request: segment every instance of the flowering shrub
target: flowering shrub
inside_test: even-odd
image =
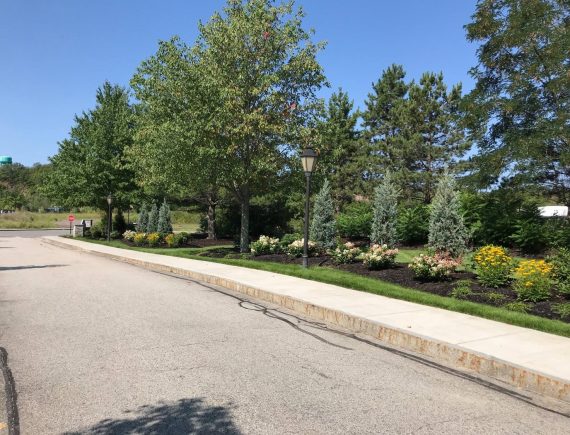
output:
[[[373,270],[381,269],[390,267],[394,265],[396,257],[398,253],[398,249],[389,249],[387,245],[373,244],[370,248],[368,252],[364,254],[363,261],[364,259],[364,265]]]
[[[515,281],[513,286],[520,300],[525,301],[536,302],[549,299],[551,293],[551,289],[553,285],[552,275],[553,267],[552,265],[543,260],[522,260],[514,271]]]
[[[335,263],[342,264],[353,263],[361,253],[361,250],[352,243],[348,242],[334,250],[330,252],[333,259]]]
[[[487,245],[479,249],[475,254],[473,258],[475,265],[476,273],[480,282],[486,286],[497,287],[504,285],[508,282],[512,268],[513,263],[512,259],[508,254],[505,248],[499,246]]]
[[[164,239],[164,240],[168,247],[173,247],[177,246],[175,236],[173,233],[169,233],[171,234],[166,235]]]
[[[550,256],[548,259],[549,264],[553,266],[552,275],[556,283],[556,286],[559,293],[565,295],[570,296],[570,249],[566,248],[560,248],[555,254]]]
[[[303,255],[304,239],[300,239],[293,242],[287,247],[287,255],[294,257],[299,257]],[[314,256],[318,253],[317,244],[309,239],[308,244],[308,256]]]
[[[443,280],[449,277],[461,263],[461,259],[455,259],[443,254],[437,253],[433,255],[421,254],[413,259],[409,266],[413,271],[415,278],[423,280]]]
[[[147,235],[146,233],[136,233],[133,238],[133,242],[138,246],[142,245],[145,243]]]
[[[158,245],[160,241],[161,237],[160,233],[155,232],[153,233],[149,233],[146,238],[146,241],[149,246],[153,247],[158,246]]]
[[[250,249],[253,256],[278,253],[280,249],[279,238],[272,238],[268,236],[261,235],[258,240],[250,244]]]
[[[131,230],[128,230],[123,233],[123,238],[128,241],[133,241],[137,233],[136,232]]]

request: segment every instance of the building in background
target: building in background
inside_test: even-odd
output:
[[[0,166],[9,165],[13,164],[12,163],[12,157],[6,156],[0,156]]]

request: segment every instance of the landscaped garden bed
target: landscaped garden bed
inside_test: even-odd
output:
[[[494,287],[485,286],[480,283],[475,273],[467,270],[457,270],[453,272],[444,280],[437,281],[416,279],[408,263],[396,263],[388,268],[377,270],[371,270],[361,261],[344,264],[336,264],[331,255],[321,254],[309,258],[309,266],[341,270],[359,275],[442,296],[465,300],[527,313],[551,319],[557,319],[570,323],[570,316],[562,316],[553,310],[553,306],[570,302],[560,295],[552,294],[548,300],[535,302],[519,301],[517,292],[509,285]],[[249,259],[255,261],[297,265],[302,265],[302,257],[293,257],[284,253],[278,253],[253,256],[246,254],[240,254],[236,248],[219,248],[199,253],[201,257],[236,259]]]

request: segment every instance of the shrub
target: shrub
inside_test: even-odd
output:
[[[90,230],[90,234],[91,238],[95,239],[99,239],[104,237],[105,235],[105,227],[103,223],[102,222],[98,222],[97,224],[92,225],[91,229]]]
[[[114,216],[113,221],[113,230],[118,232],[120,236],[121,235],[125,232],[127,228],[127,224],[123,214],[120,208]]]
[[[467,297],[473,294],[471,287],[471,282],[468,280],[458,280],[451,292],[450,296],[456,299],[467,299]]]
[[[300,257],[303,255],[304,247],[304,239],[300,239],[293,242],[287,247],[287,255],[294,257]],[[308,253],[309,257],[317,255],[319,251],[316,243],[310,240],[308,242]]]
[[[128,230],[123,233],[123,238],[128,241],[133,241],[137,233],[136,232],[131,230]]]
[[[525,313],[529,312],[532,307],[531,304],[526,303],[521,301],[514,301],[503,305],[503,309],[504,308],[510,311]]]
[[[274,254],[280,252],[280,246],[278,238],[272,238],[268,236],[261,235],[258,240],[251,243],[250,248],[252,255],[256,256],[261,255]]]
[[[357,258],[361,253],[361,250],[352,243],[348,242],[338,247],[333,251],[331,251],[331,255],[335,263],[340,264],[346,264],[355,262]]]
[[[553,248],[561,248],[570,246],[570,219],[562,218],[554,218],[548,218],[545,224],[545,229],[544,234],[549,246]]]
[[[323,186],[316,197],[314,206],[313,219],[310,228],[310,240],[312,240],[325,249],[331,249],[335,247],[336,243],[336,224],[334,216],[334,208],[328,180],[325,180]]]
[[[544,250],[546,246],[546,237],[545,237],[542,223],[532,219],[522,219],[524,220],[519,220],[515,226],[515,231],[511,238],[515,246],[519,247],[523,253],[530,254],[538,253]]]
[[[476,273],[480,282],[484,285],[491,287],[499,287],[506,284],[509,280],[513,263],[512,259],[504,248],[492,245],[487,245],[478,250],[473,257]]]
[[[387,172],[379,186],[375,189],[373,218],[372,225],[372,230],[370,236],[371,243],[378,244],[385,244],[393,246],[398,242],[397,229],[397,205],[398,195],[396,187],[392,180],[390,172]]]
[[[139,232],[133,237],[133,241],[135,245],[140,246],[142,246],[146,241],[147,235],[148,234]]]
[[[422,280],[433,280],[437,281],[447,279],[456,269],[461,263],[461,259],[454,259],[447,255],[440,253],[436,253],[432,255],[426,254],[421,254],[413,259],[409,266],[412,270],[415,278]]]
[[[114,240],[117,240],[121,238],[122,236],[120,235],[122,234],[117,231],[112,231],[110,235],[110,238]]]
[[[139,212],[138,218],[137,221],[137,226],[136,228],[138,232],[145,233],[148,231],[148,221],[149,217],[146,203],[143,203]]]
[[[282,247],[286,248],[291,244],[297,240],[303,238],[302,234],[298,233],[293,233],[291,234],[286,234],[282,237],[280,242]]]
[[[157,231],[161,234],[167,234],[172,233],[173,230],[171,220],[171,215],[170,208],[165,200],[162,204],[159,211],[158,218],[157,227]]]
[[[553,282],[551,277],[553,266],[543,260],[522,260],[514,271],[515,282],[513,287],[517,294],[519,299],[523,301],[527,301],[536,302],[549,299],[551,294],[551,290]]]
[[[398,214],[397,229],[399,241],[407,245],[412,245],[425,244],[428,239],[429,210],[427,206],[423,205],[418,205],[414,207],[407,206],[402,207]]]
[[[553,266],[552,274],[558,292],[566,296],[570,296],[570,249],[566,248],[561,248],[554,254],[548,257],[547,261]]]
[[[561,319],[570,319],[570,303],[563,303],[559,304],[553,304],[552,307],[552,311],[560,315]]]
[[[175,246],[179,247],[184,245],[187,244],[191,237],[189,233],[185,232],[174,233]]]
[[[175,240],[175,236],[172,232],[164,237],[164,240],[168,247],[172,248],[177,246]]]
[[[148,222],[146,231],[149,233],[156,233],[158,230],[158,224],[159,212],[156,203],[154,203],[151,208],[148,218]]]
[[[398,253],[398,249],[390,249],[386,244],[382,245],[377,244],[373,244],[370,248],[368,252],[364,253],[363,260],[365,266],[372,270],[376,270],[381,269],[392,267],[395,263],[395,259]]]
[[[370,204],[364,201],[356,201],[345,206],[342,212],[337,217],[337,228],[340,236],[354,239],[368,237],[371,231],[372,211]]]
[[[149,247],[155,247],[159,245],[161,238],[161,237],[160,233],[154,232],[153,233],[149,233],[146,237],[146,241]]]
[[[448,174],[444,174],[438,184],[436,193],[431,208],[429,224],[429,235],[428,240],[429,246],[439,253],[446,253],[453,257],[458,257],[465,253],[468,234],[466,230],[460,208],[460,204],[458,194],[455,190],[455,181],[452,176]]]

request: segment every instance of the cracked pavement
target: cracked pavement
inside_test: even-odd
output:
[[[300,434],[340,433],[455,434],[558,434],[569,433],[570,418],[528,403],[524,391],[509,393],[415,359],[368,340],[354,339],[345,331],[330,331],[324,324],[303,319],[268,304],[250,300],[226,290],[137,268],[123,263],[43,244],[35,238],[0,238],[0,346],[6,349],[15,382],[21,434],[219,433]]]

